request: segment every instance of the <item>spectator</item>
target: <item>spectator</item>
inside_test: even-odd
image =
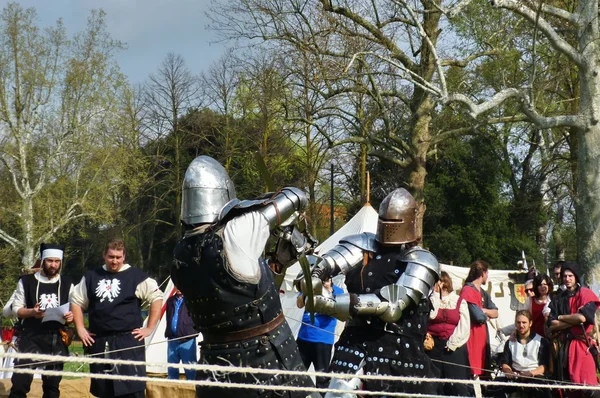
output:
[[[525,294],[528,299],[535,296],[535,294],[533,284],[533,279],[529,279],[531,280],[527,280],[524,287]]]
[[[41,244],[40,251],[42,262],[40,271],[32,274],[24,275],[19,281],[13,299],[12,310],[22,321],[22,330],[18,345],[18,352],[23,353],[38,353],[52,355],[68,356],[68,341],[63,343],[62,334],[66,334],[64,327],[65,322],[73,322],[73,315],[70,310],[63,315],[64,321],[52,321],[42,322],[46,309],[56,308],[68,302],[73,289],[71,279],[60,275],[64,250],[62,246],[50,244]],[[11,378],[12,385],[9,398],[24,398],[29,393],[34,374],[18,373],[14,372]],[[59,386],[62,376],[50,376],[42,375],[43,398],[52,398],[60,396]],[[35,362],[29,359],[20,359],[15,361],[15,366],[22,367],[35,367]],[[61,371],[64,365],[63,361],[44,365],[46,370]]]
[[[490,347],[487,323],[487,319],[494,319],[498,317],[498,310],[496,306],[492,301],[488,294],[481,286],[487,283],[489,271],[489,264],[482,260],[478,260],[471,264],[469,273],[460,295],[460,297],[468,303],[470,318],[470,334],[467,342],[467,346],[472,374],[478,376],[482,375],[488,367],[490,363]]]
[[[559,380],[567,380],[574,383],[598,386],[595,356],[598,353],[589,336],[594,328],[596,311],[600,302],[598,298],[590,289],[580,286],[579,266],[574,263],[564,262],[561,271],[562,281],[566,289],[559,292],[550,304],[549,331],[559,342],[557,361],[555,365],[555,377]],[[579,396],[587,396],[577,391],[569,392],[569,398]],[[598,392],[586,394],[588,396],[599,396]]]
[[[469,338],[470,328],[468,304],[454,292],[452,281],[447,272],[442,271],[440,281],[434,285],[434,292],[431,297],[433,308],[430,314],[430,323],[427,330],[433,337],[434,347],[427,353],[441,372],[440,377],[452,379],[469,379],[471,375],[466,344]],[[447,383],[442,386],[441,394],[452,396],[466,396],[470,395],[469,389],[465,384]]]
[[[86,273],[74,290],[71,304],[77,333],[84,346],[89,348],[89,354],[97,356],[104,352],[112,359],[118,359],[138,361],[145,361],[144,339],[152,333],[158,322],[162,305],[162,294],[155,280],[148,277],[146,273],[125,263],[126,249],[124,242],[119,239],[111,239],[105,244],[104,257],[105,264],[101,267]],[[92,378],[90,390],[91,394],[98,397],[107,398],[111,397],[130,398],[144,397],[145,382]],[[146,366],[90,364],[90,372],[95,373],[109,373],[121,375],[129,375],[146,376]],[[145,302],[150,304],[150,308],[147,327],[142,328],[141,304]],[[83,312],[86,308],[89,316],[89,331],[84,327]]]
[[[562,264],[566,263],[564,261],[559,260],[554,264],[553,269],[553,280],[556,291],[560,291],[565,290],[565,288],[562,281],[561,272]],[[551,293],[551,299],[555,292],[553,290]]]
[[[531,312],[527,310],[521,310],[516,313],[515,322],[516,334],[507,341],[506,341],[501,362],[501,366],[502,370],[508,379],[514,380],[518,379],[519,382],[538,382],[533,378],[542,378],[546,374],[549,364],[549,344],[547,340],[532,330],[533,321]],[[537,389],[511,388],[509,387],[502,392],[507,393],[514,391],[518,391],[525,392],[537,398],[545,398],[551,396],[549,389]]]
[[[532,327],[532,331],[545,338],[545,324],[550,312],[548,307],[550,302],[550,294],[553,290],[553,283],[551,278],[545,274],[540,274],[533,280],[533,288],[535,295],[529,301],[529,309],[532,315],[532,319],[533,323]]]
[[[305,311],[303,317],[302,322],[297,339],[297,343],[301,358],[307,370],[312,363],[316,372],[323,372],[327,371],[331,360],[335,334],[337,319],[329,315],[314,313],[314,325],[311,321],[310,313]],[[344,293],[342,289],[334,285],[331,277],[323,282],[323,290],[325,290],[335,297],[336,296]],[[325,377],[316,377],[316,386],[319,388],[327,388],[329,384],[329,379]],[[303,295],[300,293],[297,299],[297,304],[298,308],[303,308],[305,304]]]
[[[169,339],[167,359],[168,363],[174,363],[195,364],[197,361],[197,348],[196,337],[198,333],[194,328],[193,321],[185,303],[184,297],[181,291],[177,289],[175,294],[168,299],[166,305],[166,320],[165,337]],[[168,367],[168,379],[179,379],[180,372],[178,368]],[[195,380],[195,370],[191,369],[185,369],[186,380]]]
[[[552,279],[547,275],[543,274],[539,274],[534,279],[532,283],[532,290],[535,296],[527,297],[525,304],[525,308],[532,314],[532,320],[533,322],[532,331],[545,338],[545,325],[547,318],[550,313],[549,305],[550,301],[550,294],[553,290],[553,284]],[[515,325],[512,324],[502,329],[502,333],[507,335],[515,332]]]

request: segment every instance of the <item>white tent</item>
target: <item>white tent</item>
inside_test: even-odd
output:
[[[171,279],[169,277],[168,282],[163,294],[163,304],[161,309],[160,320],[157,327],[152,334],[145,339],[146,351],[146,362],[153,363],[164,363],[164,366],[147,366],[147,372],[152,373],[167,374],[167,369],[166,365],[167,359],[167,340],[164,336],[166,326],[166,303],[168,298],[175,294],[176,289]],[[144,328],[147,324],[148,318],[144,322]]]
[[[167,374],[167,340],[164,336],[165,330],[167,326],[166,321],[166,305],[167,299],[175,294],[176,289],[171,279],[168,277],[168,282],[163,294],[163,304],[161,310],[160,320],[157,327],[152,334],[145,339],[146,351],[146,363],[164,364],[159,366],[147,366],[147,372],[157,374]],[[203,339],[201,333],[196,341],[199,342]],[[145,327],[147,323],[147,318],[144,322]],[[180,373],[184,372],[181,368]]]
[[[364,232],[369,232],[376,233],[378,214],[369,203],[360,208],[362,209],[336,232],[320,244],[315,250],[315,254],[324,253],[328,251],[338,244],[341,239],[347,236]],[[293,282],[301,270],[300,264],[296,263],[287,269],[284,281],[281,289],[285,291],[280,296],[284,314],[291,329],[296,337],[300,328],[304,310],[297,308],[296,299],[298,294],[293,287]],[[334,279],[335,284],[343,288],[343,277]],[[343,327],[343,323],[338,322],[338,330]]]

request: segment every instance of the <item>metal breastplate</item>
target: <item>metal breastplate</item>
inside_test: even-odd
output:
[[[281,306],[273,276],[269,268],[261,261],[261,278],[258,284],[240,282],[233,278],[227,271],[222,239],[216,231],[209,231],[202,234],[182,239],[175,248],[172,276],[174,283],[183,293],[186,298],[186,304],[197,329],[212,333],[224,333],[248,329],[272,321],[281,311]]]
[[[369,294],[378,292],[384,286],[395,283],[400,277],[406,268],[406,263],[398,260],[403,257],[403,251],[389,250],[380,250],[365,266],[353,268],[346,276],[346,285],[349,292],[360,294]],[[368,319],[374,327],[380,327],[389,328],[389,332],[396,332],[417,337],[424,337],[428,324],[428,320],[430,309],[430,303],[428,299],[422,299],[417,305],[411,304],[405,309],[400,319],[393,324],[387,324],[376,317]]]

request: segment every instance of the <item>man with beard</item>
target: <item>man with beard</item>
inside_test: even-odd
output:
[[[590,336],[594,327],[596,310],[600,304],[600,300],[590,289],[580,286],[579,266],[574,263],[566,262],[562,264],[561,275],[565,290],[556,295],[550,303],[549,330],[553,337],[558,337],[560,344],[557,363],[555,365],[555,375],[558,380],[567,380],[573,383],[597,386],[597,350]],[[578,390],[569,393],[569,398],[579,396],[600,396],[599,391],[583,394]]]
[[[519,382],[528,382],[539,383],[549,369],[549,344],[547,340],[532,330],[533,320],[533,316],[529,310],[521,310],[516,313],[515,320],[515,335],[510,337],[505,344],[501,361],[501,368],[507,379]],[[534,389],[521,387],[515,388],[509,386],[501,391],[505,394],[518,391],[534,398],[549,398],[551,394],[549,389]]]
[[[62,246],[51,244],[42,244],[40,248],[42,264],[40,272],[22,276],[19,281],[14,297],[12,309],[22,321],[23,328],[18,347],[19,353],[31,353],[68,356],[68,347],[63,342],[61,335],[65,322],[73,322],[73,314],[69,311],[65,313],[63,322],[53,321],[42,322],[46,309],[55,308],[69,302],[70,296],[73,289],[71,279],[60,275],[64,250]],[[12,385],[9,398],[20,398],[27,397],[34,375],[14,372],[11,379]],[[59,387],[61,376],[48,376],[42,375],[43,398],[52,398],[60,396]],[[35,361],[23,359],[15,361],[15,367],[36,367]],[[62,370],[64,362],[45,363],[45,370]]]

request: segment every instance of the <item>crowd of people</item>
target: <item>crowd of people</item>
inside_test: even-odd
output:
[[[500,330],[506,337],[501,356],[492,357],[488,324],[501,312],[485,289],[491,265],[481,259],[472,263],[459,295],[448,273],[442,271],[435,255],[421,247],[416,225],[417,205],[411,194],[402,187],[391,192],[380,205],[377,232],[346,236],[320,257],[309,273],[299,280],[297,306],[307,308],[298,338],[294,338],[283,313],[274,275],[310,252],[314,243],[301,226],[307,195],[292,186],[251,201],[238,200],[226,170],[214,159],[201,155],[190,164],[183,180],[181,219],[186,233],[176,247],[171,275],[177,291],[166,303],[168,363],[195,363],[299,371],[295,374],[268,374],[244,372],[185,371],[186,378],[207,382],[196,387],[196,397],[318,397],[322,394],[287,388],[316,386],[305,372],[309,366],[332,373],[332,377],[317,377],[316,387],[337,390],[323,395],[327,398],[352,398],[365,391],[472,396],[476,393],[469,380],[489,377],[495,363],[498,375],[508,383],[492,393],[523,393],[537,397],[600,396],[590,391],[569,390],[570,383],[597,387],[597,342],[592,338],[600,299],[583,284],[578,264],[560,261],[554,268],[554,277],[538,273],[525,283],[527,299],[511,325]],[[77,284],[61,274],[64,251],[63,246],[43,244],[40,249],[41,266],[39,272],[21,277],[8,307],[21,321],[19,352],[67,355],[70,338],[66,325],[72,324],[88,355],[145,362],[144,340],[157,328],[164,296],[155,280],[139,269],[126,263],[126,248],[122,239],[110,239],[103,249],[104,266],[87,272]],[[145,396],[144,381],[92,377],[90,393],[98,397],[136,398]],[[91,373],[146,376],[145,365],[91,364]],[[32,375],[14,372],[10,397],[26,397],[32,382]],[[58,397],[61,377],[42,376],[44,398]],[[64,364],[19,360],[17,366],[62,370]],[[517,389],[508,382],[555,383],[556,389]],[[422,378],[413,382],[363,376],[405,376]],[[262,257],[271,236],[276,237],[275,251],[267,258]],[[336,275],[345,275],[346,292],[331,283]],[[462,379],[465,383],[426,382],[429,378]],[[180,378],[179,368],[169,367],[168,378]],[[337,320],[346,321],[335,345]],[[196,358],[196,334],[201,333],[200,358]],[[150,308],[146,324],[142,320],[141,307]],[[60,315],[47,322],[46,315],[54,311]],[[335,377],[341,373],[351,374],[350,378]],[[261,388],[243,388],[249,383]]]

